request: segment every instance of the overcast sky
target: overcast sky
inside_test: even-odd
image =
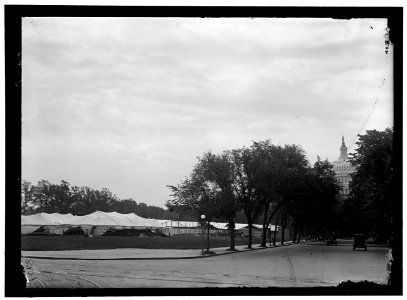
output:
[[[269,139],[276,144],[297,144],[303,147],[311,163],[315,162],[317,155],[332,162],[338,158],[342,134],[349,149],[360,130],[373,129],[382,130],[393,125],[392,54],[385,52],[386,19],[341,20],[321,19],[274,19],[102,18],[24,18],[23,22],[22,65],[22,178],[35,184],[42,179],[55,183],[65,180],[76,186],[88,186],[96,189],[107,188],[121,199],[132,198],[139,202],[163,207],[170,194],[166,185],[175,185],[190,174],[197,157],[209,150],[215,153],[251,145],[251,141]]]

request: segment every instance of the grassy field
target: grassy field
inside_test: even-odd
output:
[[[198,236],[186,236],[158,237],[142,237],[120,236],[102,236],[87,238],[81,235],[41,235],[33,236],[25,235],[21,237],[21,250],[30,251],[65,250],[98,249],[136,248],[155,249],[202,249],[202,239]],[[210,236],[210,248],[225,247],[229,246],[230,240],[228,236]],[[237,237],[235,240],[235,245],[247,245],[248,238]],[[261,242],[259,238],[253,238],[253,244],[257,244]],[[206,238],[204,242],[206,249]]]

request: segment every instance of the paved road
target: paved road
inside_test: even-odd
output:
[[[353,251],[350,241],[339,241],[337,246],[327,246],[321,242],[315,242],[276,248],[271,248],[203,258],[175,260],[119,260],[91,261],[81,260],[77,261],[65,260],[32,259],[33,265],[32,276],[37,277],[30,282],[30,287],[75,288],[99,288],[182,287],[298,287],[335,286],[342,281],[350,280],[355,281],[367,280],[382,283],[386,283],[386,260],[387,248],[376,246],[369,247],[368,251]]]

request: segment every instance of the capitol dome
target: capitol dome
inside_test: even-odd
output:
[[[340,195],[342,199],[346,199],[349,196],[350,190],[349,186],[351,181],[351,174],[355,171],[355,167],[351,165],[347,152],[347,148],[344,141],[344,137],[342,135],[342,144],[340,148],[340,154],[339,159],[333,162],[333,169],[336,175],[336,178],[342,187],[340,191]]]

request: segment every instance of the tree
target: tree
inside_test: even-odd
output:
[[[50,213],[54,212],[55,208],[55,198],[52,191],[52,184],[48,181],[44,180],[40,180],[42,181],[39,181],[34,191],[34,202],[37,207],[42,210],[41,211],[41,212]]]
[[[266,247],[266,238],[268,227],[274,215],[279,208],[278,196],[276,190],[281,172],[282,163],[281,158],[281,147],[272,145],[269,140],[262,142],[254,142],[251,148],[253,151],[254,162],[255,166],[253,174],[253,184],[259,207],[262,206],[263,216],[262,240],[261,247]]]
[[[177,186],[169,186],[173,192],[172,197],[175,199],[168,201],[167,206],[174,207],[184,210],[190,210],[196,217],[200,221],[200,215],[204,214],[208,223],[213,220],[225,220],[229,223],[230,235],[230,250],[235,250],[234,239],[234,219],[238,206],[233,190],[234,170],[234,165],[232,164],[230,152],[226,151],[219,155],[214,155],[210,152],[204,153],[203,157],[198,157],[198,162],[194,167],[191,176],[183,181]]]
[[[284,147],[271,144],[270,139],[262,142],[255,142],[252,147],[254,151],[257,162],[254,184],[257,193],[263,206],[263,232],[261,246],[266,247],[266,234],[271,221],[282,206],[287,205],[287,200],[290,200],[287,192],[295,190],[294,187],[298,185],[299,178],[305,171],[308,165],[308,161],[302,148],[296,145],[285,145]],[[287,186],[288,181],[292,182]],[[285,218],[280,219],[285,221]]]
[[[55,200],[54,211],[58,213],[64,214],[69,213],[71,212],[72,198],[72,194],[71,190],[70,185],[67,181],[61,180],[61,181],[60,185],[51,185],[53,194]]]
[[[168,186],[171,190],[173,199],[167,201],[167,206],[179,211],[183,211],[188,212],[192,214],[196,220],[200,221],[200,217],[203,213],[207,218],[211,219],[214,214],[213,211],[214,205],[213,198],[206,194],[210,191],[208,191],[208,186],[206,190],[205,189],[204,183],[199,181],[194,177],[190,178],[186,178],[180,183],[176,186]]]
[[[34,212],[36,208],[35,205],[35,200],[34,196],[35,192],[35,187],[31,183],[24,180],[22,181],[21,190],[21,213],[24,215],[30,214]]]
[[[86,186],[81,187],[75,186],[71,186],[69,182],[61,180],[60,184],[51,183],[45,180],[41,180],[35,186],[23,179],[21,187],[21,212],[23,215],[39,213],[43,212],[48,213],[59,213],[63,214],[70,213],[74,215],[84,215],[92,213],[98,210],[109,212],[115,211],[122,214],[135,213],[143,217],[150,218],[179,220],[178,214],[160,207],[150,206],[144,203],[137,204],[137,202],[131,198],[122,200],[116,197],[109,189],[95,190]],[[192,220],[190,216],[186,215],[187,219]]]
[[[316,203],[314,205],[315,208],[313,218],[317,222],[314,226],[326,231],[332,232],[337,228],[338,214],[338,200],[340,188],[341,188],[339,183],[335,177],[335,173],[333,169],[333,165],[326,160],[321,162],[319,156],[313,167],[312,172],[316,185],[315,198]]]
[[[321,161],[319,158],[312,168],[307,165],[307,161],[301,158],[301,150],[297,154],[297,160],[291,159],[284,163],[284,167],[278,187],[276,190],[280,198],[280,209],[278,212],[278,219],[283,230],[282,242],[284,242],[284,230],[289,223],[293,228],[294,233],[293,242],[300,241],[302,235],[312,232],[322,232],[331,231],[335,227],[331,224],[336,215],[337,195],[340,188],[338,183],[335,178],[335,174],[332,169],[332,165],[327,161]]]
[[[302,232],[306,221],[310,216],[309,213],[312,202],[309,196],[309,191],[311,188],[310,182],[308,182],[309,177],[305,170],[301,171],[301,172],[294,169],[287,169],[285,173],[279,189],[281,208],[279,212],[279,221],[280,219],[283,235],[284,233],[284,229],[290,221],[294,228],[294,234],[293,241],[295,241],[297,232]],[[282,237],[282,242],[284,241],[284,237]]]
[[[74,215],[83,215],[87,214],[87,206],[85,197],[84,188],[82,187],[75,186],[71,186],[71,191],[72,195],[71,200],[71,209],[70,213]]]
[[[218,219],[227,220],[230,234],[230,246],[229,250],[235,250],[234,236],[235,234],[235,217],[236,213],[239,209],[239,204],[236,196],[234,193],[233,185],[235,177],[235,165],[234,167],[232,156],[230,151],[225,151],[219,155],[213,155],[210,153],[206,153],[201,160],[201,168],[198,169],[202,178],[211,183],[214,189],[215,202],[218,209],[215,211],[215,215]]]
[[[394,218],[393,202],[397,199],[394,194],[393,173],[393,131],[390,127],[383,131],[371,130],[367,130],[365,135],[359,135],[358,139],[356,152],[351,154],[351,163],[356,167],[356,171],[352,176],[352,180],[350,185],[351,191],[350,196],[344,206],[347,219],[353,226],[362,230],[366,233],[374,233],[379,240],[389,240],[392,230],[392,222]]]
[[[371,233],[377,241],[389,241],[389,245],[392,249],[393,262],[391,266],[391,276],[390,281],[391,285],[398,288],[402,287],[402,224],[401,199],[402,189],[401,176],[395,176],[401,173],[401,160],[397,161],[401,157],[401,153],[397,152],[398,148],[393,148],[394,142],[394,134],[392,128],[387,128],[383,131],[371,130],[367,130],[365,135],[358,135],[358,139],[356,152],[351,154],[351,162],[356,168],[356,172],[353,174],[350,186],[351,190],[350,196],[344,204],[344,214],[349,227],[360,228],[366,233]],[[395,161],[392,154],[395,149],[396,151]]]
[[[235,173],[235,179],[233,183],[233,189],[237,200],[245,214],[248,227],[249,238],[247,248],[252,248],[252,232],[253,224],[261,211],[262,206],[257,193],[256,193],[254,181],[254,175],[256,171],[256,162],[253,148],[250,149],[246,148],[241,148],[231,152]]]

